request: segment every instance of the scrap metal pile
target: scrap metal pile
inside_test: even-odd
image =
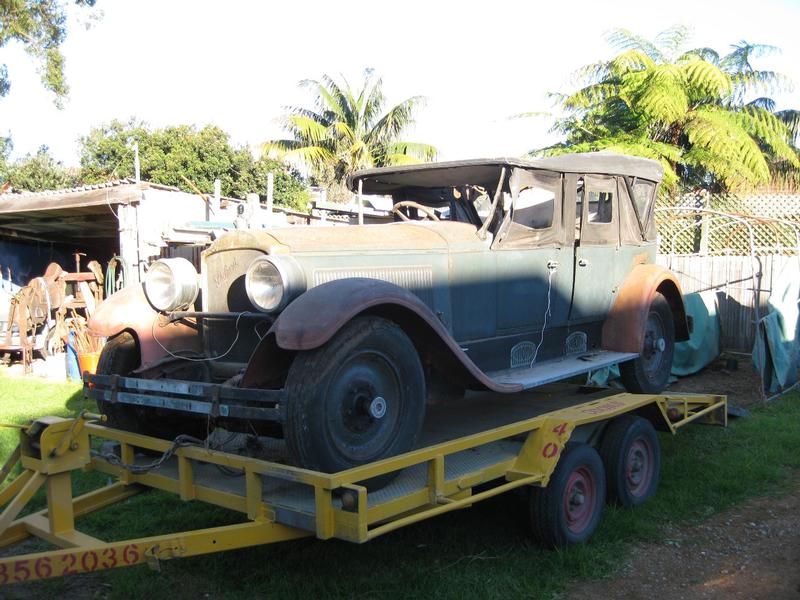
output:
[[[76,272],[68,272],[56,263],[50,263],[42,276],[34,278],[25,286],[16,291],[10,299],[4,334],[0,342],[0,352],[9,357],[19,356],[26,374],[31,371],[35,351],[46,356],[63,350],[64,343],[71,337],[89,352],[98,350],[96,341],[88,339],[86,335],[85,318],[89,316],[104,297],[104,276],[101,264],[93,260],[86,265],[88,270],[80,271],[80,253],[76,253]]]

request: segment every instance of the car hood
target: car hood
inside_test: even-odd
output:
[[[230,232],[221,238],[208,249],[207,254],[233,249],[250,248],[272,253],[313,254],[350,252],[369,253],[404,250],[429,251],[446,251],[453,246],[486,246],[478,237],[476,227],[470,224],[454,222],[417,222],[354,226],[306,227],[299,226],[266,230],[246,230]]]

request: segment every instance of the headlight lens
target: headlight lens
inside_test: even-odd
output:
[[[305,290],[305,280],[302,270],[296,262],[286,257],[267,256],[258,258],[252,262],[247,271],[245,280],[248,297],[255,307],[264,312],[275,312],[281,310],[293,299]]]
[[[194,266],[187,260],[183,258],[160,259],[151,265],[145,276],[144,289],[149,302],[159,311],[170,311],[192,305],[196,299],[199,291],[198,276]]]

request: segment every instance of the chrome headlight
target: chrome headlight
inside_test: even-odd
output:
[[[199,292],[198,275],[192,263],[183,258],[160,259],[151,265],[145,276],[144,289],[147,298],[153,307],[161,311],[171,311],[183,307],[190,307],[195,301]]]
[[[277,256],[266,256],[255,259],[250,265],[246,273],[245,283],[248,296],[253,305],[259,310],[265,312],[276,312],[283,309],[289,302],[305,290],[305,277],[301,267],[292,258]]]

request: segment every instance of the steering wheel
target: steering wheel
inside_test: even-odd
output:
[[[402,201],[394,204],[391,211],[396,214],[404,221],[411,221],[410,217],[403,213],[400,209],[405,208],[414,208],[421,212],[429,219],[436,221],[441,221],[432,208],[431,208],[412,201]]]

